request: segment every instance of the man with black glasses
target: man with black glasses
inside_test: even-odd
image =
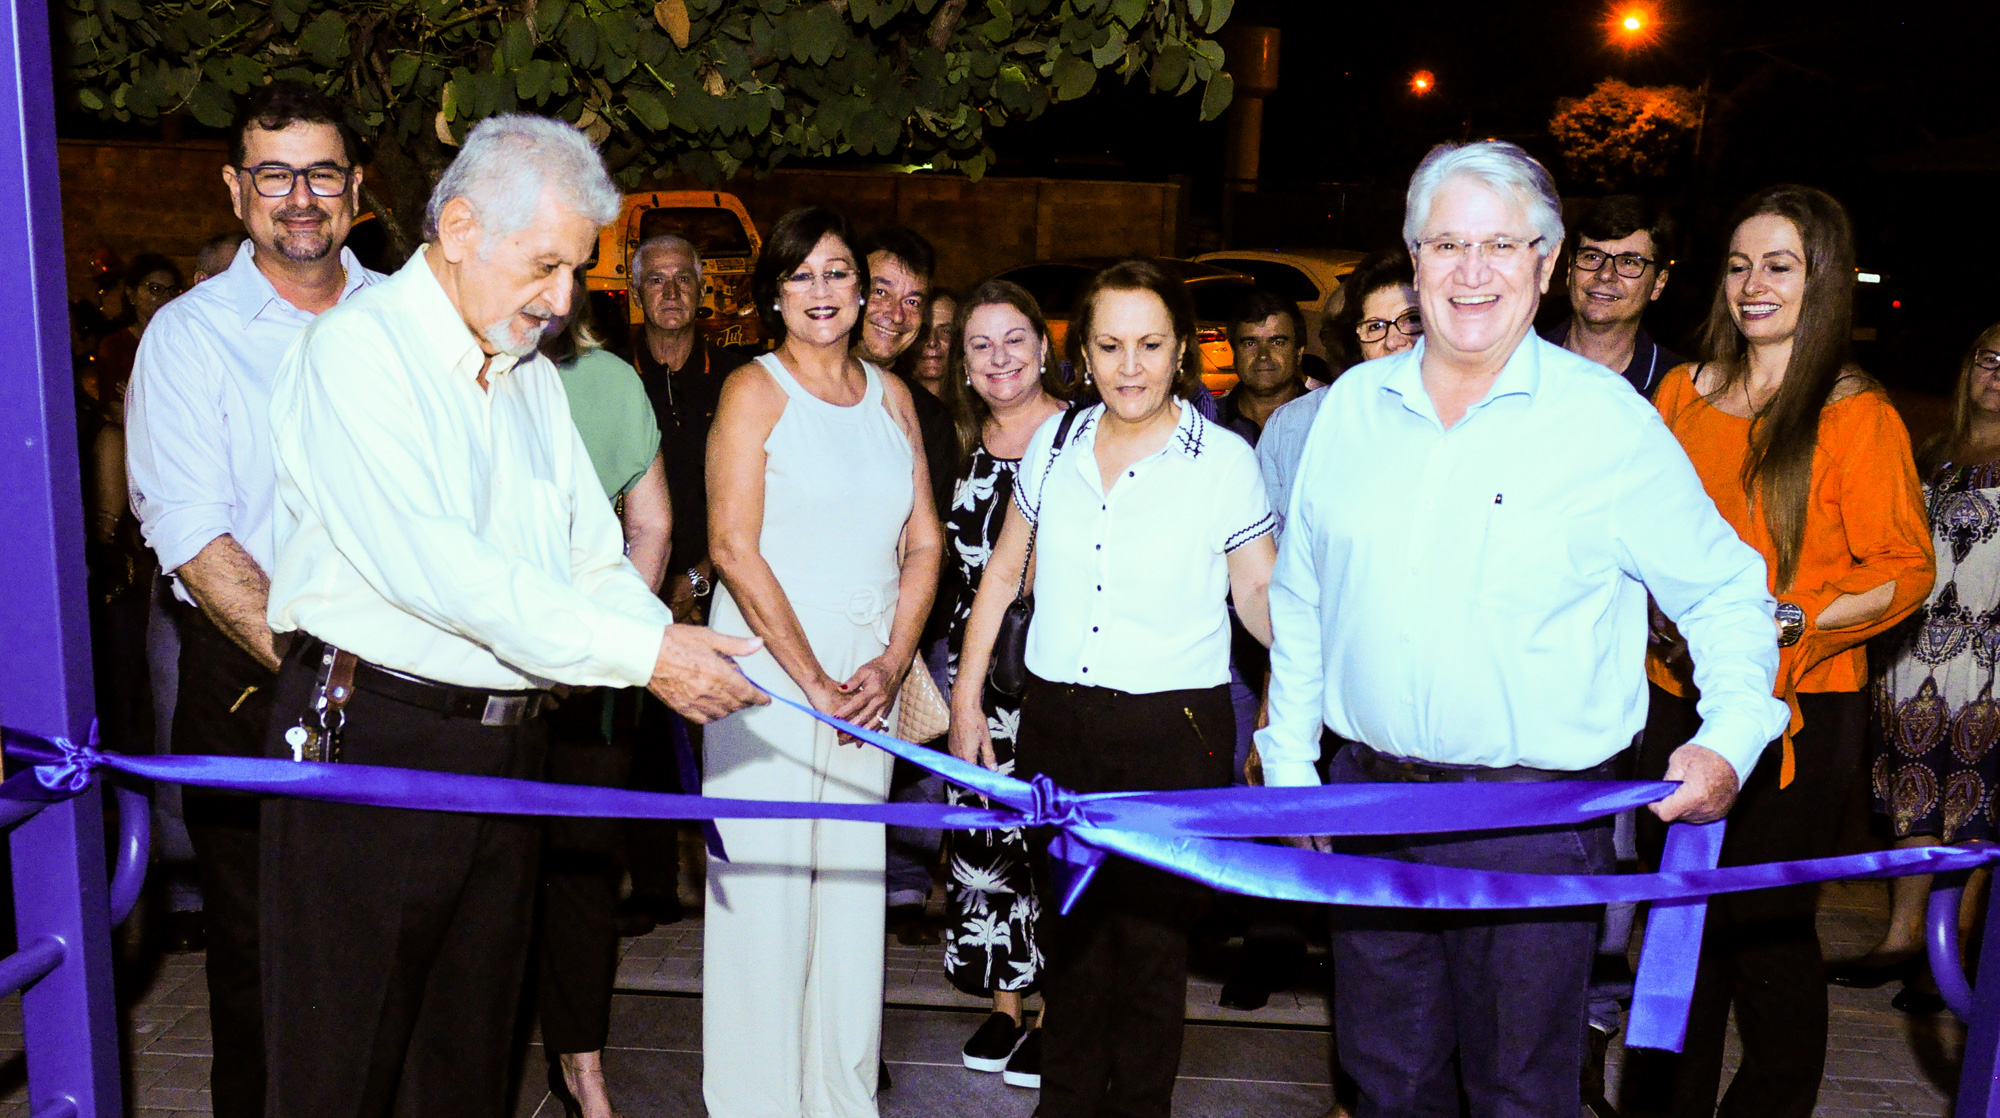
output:
[[[1568,292],[1573,315],[1544,334],[1546,339],[1621,375],[1648,399],[1669,370],[1684,362],[1683,358],[1657,345],[1641,325],[1644,312],[1665,290],[1672,261],[1674,226],[1668,213],[1634,195],[1615,195],[1590,203],[1578,220],[1569,269]]]
[[[281,653],[267,621],[275,477],[268,418],[273,380],[285,351],[312,319],[379,279],[342,246],[354,221],[360,180],[357,138],[330,100],[302,84],[278,80],[255,91],[238,121],[223,181],[249,236],[223,272],[163,306],[146,329],[136,357],[128,407],[128,477],[145,540],[175,583],[171,613],[181,638],[179,694],[172,734],[173,752],[261,757]],[[207,973],[214,1044],[212,1099],[217,1118],[262,1115],[265,1079],[258,940],[259,809],[255,799],[187,789],[183,801],[204,898]]]

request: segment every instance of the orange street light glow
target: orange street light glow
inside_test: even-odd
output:
[[[1435,82],[1434,74],[1427,70],[1422,70],[1413,74],[1409,83],[1412,91],[1418,94],[1424,94],[1429,92],[1434,88]]]
[[[1636,14],[1628,14],[1622,21],[1622,25],[1626,31],[1635,33],[1643,29],[1644,23],[1643,18]]]
[[[1631,5],[1613,9],[1607,16],[1605,24],[1611,38],[1620,45],[1629,48],[1649,45],[1656,36],[1657,22],[1654,11],[1646,6]]]

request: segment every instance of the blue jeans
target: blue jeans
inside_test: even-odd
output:
[[[1587,984],[1598,939],[1598,907],[1510,912],[1441,912],[1339,907],[1332,910],[1336,1029],[1341,1065],[1361,1087],[1359,1118],[1458,1118],[1461,1078],[1473,1118],[1532,1118],[1577,1113]],[[1611,826],[1601,823],[1466,837],[1452,835],[1342,843],[1344,851],[1434,865],[1531,873],[1608,873],[1614,864]],[[1350,746],[1332,761],[1330,783],[1367,781]],[[1457,1076],[1450,1058],[1459,1053]]]

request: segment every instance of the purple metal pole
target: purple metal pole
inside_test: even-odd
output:
[[[1990,904],[1985,935],[1981,948],[1978,985],[1974,988],[1959,1090],[1954,1112],[1955,1118],[2000,1118],[2000,1091],[1996,1091],[1996,1075],[2000,1075],[2000,904]]]
[[[85,741],[93,713],[83,557],[83,533],[66,308],[48,16],[44,0],[0,0],[0,251],[0,273],[12,280],[14,297],[0,301],[0,536],[9,548],[8,571],[0,583],[0,718],[34,732]],[[94,790],[45,809],[10,835],[19,942],[30,945],[52,936],[64,945],[62,962],[22,995],[31,1111],[115,1118],[123,1113],[114,1009],[101,791]]]

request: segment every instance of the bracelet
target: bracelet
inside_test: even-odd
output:
[[[709,595],[713,588],[712,580],[700,574],[698,568],[689,568],[686,574],[693,596],[700,597]]]

